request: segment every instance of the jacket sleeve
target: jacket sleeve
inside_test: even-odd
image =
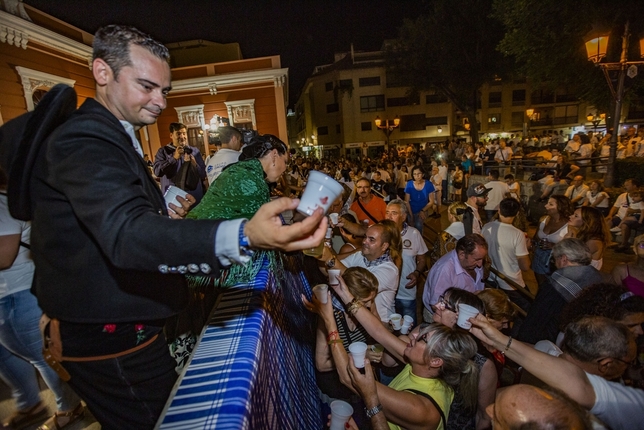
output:
[[[178,161],[171,155],[167,153],[164,146],[159,149],[156,154],[153,168],[156,176],[159,177],[165,176],[170,179],[171,179],[177,174],[179,167]]]

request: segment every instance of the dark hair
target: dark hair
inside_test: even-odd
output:
[[[640,185],[640,183],[638,179],[634,178],[628,178],[624,180],[624,184],[626,181],[630,181],[635,187],[639,187]]]
[[[504,179],[507,180],[515,180],[514,175],[510,174],[506,174],[508,175],[505,175]]]
[[[173,133],[182,129],[187,129],[187,126],[182,123],[176,122],[172,122],[169,127],[169,131],[172,133]]]
[[[501,216],[508,217],[512,217],[516,216],[519,211],[520,207],[519,203],[516,199],[512,198],[504,198],[499,205],[499,212]]]
[[[418,170],[423,176],[424,177],[425,177],[425,173],[424,169],[420,166],[414,166],[411,171],[412,178],[413,176],[414,171]]]
[[[443,293],[444,299],[453,307],[451,308],[457,309],[458,304],[465,304],[473,307],[477,309],[481,314],[485,315],[485,306],[482,300],[474,294],[470,292],[457,287],[450,287]]]
[[[493,178],[491,179],[498,180],[499,178],[499,170],[493,169],[489,171],[489,175]]]
[[[480,235],[475,233],[471,233],[464,236],[458,240],[455,248],[457,252],[462,251],[469,255],[469,254],[473,253],[477,245],[483,247],[487,250],[488,249],[488,245],[485,239]]]
[[[554,200],[558,211],[560,216],[565,218],[569,218],[574,212],[574,208],[569,198],[564,195],[553,195],[548,198]]]
[[[241,161],[251,159],[259,159],[265,156],[266,154],[274,149],[281,155],[287,153],[288,149],[287,145],[274,135],[266,134],[264,135],[260,135],[253,137],[249,144],[243,148],[238,161]]]
[[[603,241],[606,243],[610,243],[611,235],[601,213],[597,208],[589,206],[584,206],[580,208],[581,216],[583,223],[581,227],[578,230],[575,237],[585,242],[592,239]]]
[[[92,61],[99,58],[105,61],[110,67],[117,81],[121,68],[132,65],[130,55],[130,47],[132,44],[142,47],[157,57],[165,61],[169,61],[170,55],[168,49],[150,36],[133,27],[120,25],[108,25],[97,30],[93,42],[93,48]]]
[[[220,126],[217,130],[219,137],[219,142],[228,144],[234,136],[238,136],[241,141],[242,137],[242,133],[236,128],[231,126]]]

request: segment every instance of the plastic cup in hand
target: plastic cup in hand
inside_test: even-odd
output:
[[[370,346],[371,351],[375,353],[379,353],[384,352],[384,347],[380,344],[375,344]]]
[[[302,252],[306,255],[317,258],[318,257],[322,256],[324,249],[324,240],[321,240],[320,244],[315,247],[311,248],[304,249]]]
[[[405,315],[403,318],[402,325],[400,329],[401,334],[406,334],[408,333],[412,323],[413,323],[413,317],[409,316],[410,315]]]
[[[394,329],[395,330],[400,330],[402,326],[402,317],[399,313],[395,313],[390,315],[390,319],[389,321]]]
[[[329,285],[339,285],[339,279],[338,279],[340,275],[340,269],[328,269],[329,283]]]
[[[457,325],[462,328],[466,329],[470,329],[472,325],[469,321],[470,318],[474,317],[479,314],[479,310],[469,305],[463,304],[458,304],[458,316]]]
[[[340,400],[335,400],[330,403],[331,413],[331,420],[329,430],[345,430],[345,425],[349,420],[353,414],[353,410],[352,406],[348,403],[344,401]]]
[[[304,215],[309,216],[319,207],[322,207],[325,213],[331,205],[343,191],[343,187],[339,183],[329,176],[317,171],[309,171],[309,176],[307,185],[296,210]]]
[[[365,356],[366,354],[367,344],[363,342],[355,342],[349,345],[349,351],[351,354],[354,364],[356,368],[364,368],[364,363]]]
[[[329,215],[332,225],[336,226],[334,225],[338,224],[339,218],[339,214],[337,213],[332,213]]]
[[[175,205],[180,208],[182,207],[181,203],[178,201],[177,196],[180,196],[185,199],[188,193],[175,186],[170,185],[164,194],[164,198],[166,203],[166,207],[170,210],[172,210],[169,205],[171,203]]]
[[[318,299],[321,303],[325,304],[327,303],[328,295],[327,296],[328,290],[328,285],[326,284],[319,284],[314,286],[312,290]]]

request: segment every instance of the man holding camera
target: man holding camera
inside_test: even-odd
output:
[[[187,132],[187,128],[183,123],[170,123],[170,135],[172,142],[167,145],[160,148],[155,156],[154,169],[154,174],[160,178],[162,192],[164,193],[170,185],[175,185],[195,197],[197,204],[205,194],[202,182],[206,179],[205,168],[205,164],[198,148],[188,145]]]

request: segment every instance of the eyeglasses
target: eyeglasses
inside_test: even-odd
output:
[[[427,332],[422,335],[417,336],[416,341],[417,342],[421,341],[425,343],[427,343],[427,338],[429,334],[429,332]]]
[[[448,302],[445,298],[444,295],[440,295],[442,296],[439,296],[439,300],[437,304],[443,304],[443,305],[445,309],[455,313],[457,312],[457,309],[449,303]]]
[[[604,357],[596,360],[596,361],[598,364],[603,360],[607,358],[609,358],[620,362],[627,365],[628,366],[636,366],[640,363],[638,363],[638,359],[636,356],[632,361],[628,362],[627,361],[614,357]]]

